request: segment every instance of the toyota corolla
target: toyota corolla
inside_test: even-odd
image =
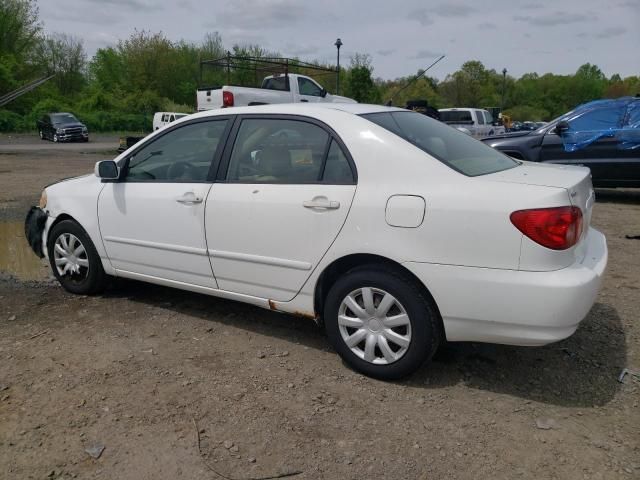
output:
[[[129,278],[245,302],[273,310],[309,317],[324,325],[330,342],[348,365],[368,375],[386,379],[404,377],[430,358],[443,341],[476,341],[528,346],[548,344],[570,336],[589,312],[598,292],[607,260],[606,238],[589,224],[595,199],[588,168],[537,164],[515,160],[450,127],[421,114],[395,108],[356,104],[324,105],[271,105],[233,108],[195,114],[156,131],[116,158],[97,163],[93,174],[49,185],[27,218],[27,234],[36,253],[48,258],[55,276],[66,290],[80,295],[100,292],[109,276]]]

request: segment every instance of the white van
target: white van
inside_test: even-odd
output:
[[[154,131],[174,121],[187,115],[187,114],[183,113],[171,112],[155,112],[153,119],[153,129]]]
[[[439,110],[440,120],[445,123],[456,128],[462,127],[470,131],[471,135],[476,138],[482,138],[494,135],[502,134],[506,131],[502,125],[494,125],[494,120],[491,113],[487,110],[471,108],[448,108]]]

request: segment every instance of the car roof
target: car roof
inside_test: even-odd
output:
[[[400,111],[407,112],[408,110],[396,107],[389,107],[380,105],[351,103],[316,103],[312,104],[302,103],[289,103],[287,104],[272,104],[252,106],[233,107],[222,109],[217,109],[199,112],[196,115],[200,117],[221,115],[258,113],[279,114],[297,114],[301,115],[308,114],[312,115],[324,112],[328,110],[335,110],[358,115],[386,112]]]

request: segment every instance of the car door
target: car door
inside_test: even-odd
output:
[[[139,147],[122,165],[121,180],[106,184],[99,197],[98,204],[99,225],[106,252],[113,266],[120,275],[149,280],[159,279],[213,288],[217,287],[207,252],[204,225],[205,201],[212,183],[211,171],[221,153],[229,128],[229,118],[214,117],[216,119],[202,119],[178,126],[151,139]]]
[[[599,187],[634,185],[640,183],[640,152],[636,149],[621,149],[619,139],[615,136],[604,136],[585,146],[574,151],[566,151],[562,135],[557,135],[554,125],[546,131],[541,147],[540,159],[544,162],[586,166],[590,168],[594,185]],[[591,132],[604,131],[610,128],[618,128],[618,118],[617,107],[613,107],[610,111],[603,109],[588,111],[582,115],[568,120],[569,130],[564,135],[574,135],[578,132],[585,132],[578,135],[587,138]]]
[[[323,98],[323,91],[321,87],[314,82],[309,79],[302,77],[297,77],[299,96],[299,102],[309,102],[313,103],[317,102],[321,102]]]
[[[219,176],[207,200],[206,215],[206,232],[209,251],[220,289],[252,296],[280,301],[292,300],[337,236],[347,217],[356,188],[355,167],[344,146],[334,133],[321,123],[306,118],[290,116],[244,116],[239,119],[231,135],[235,142],[227,146]]]
[[[484,137],[487,136],[487,132],[486,123],[483,114],[484,113],[480,110],[475,110],[474,112],[475,114],[477,125],[476,135],[475,136],[479,139]]]

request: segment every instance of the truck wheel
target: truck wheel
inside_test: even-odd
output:
[[[85,295],[98,293],[104,289],[106,277],[100,258],[91,239],[81,226],[73,220],[63,220],[52,228],[49,232],[47,246],[49,259],[54,275],[64,289],[72,293]]]
[[[395,272],[371,266],[352,270],[337,280],[328,293],[324,310],[324,323],[329,340],[346,363],[356,370],[371,377],[388,380],[401,378],[414,372],[426,361],[432,357],[438,347],[441,336],[439,317],[433,302],[415,284],[413,280]]]

